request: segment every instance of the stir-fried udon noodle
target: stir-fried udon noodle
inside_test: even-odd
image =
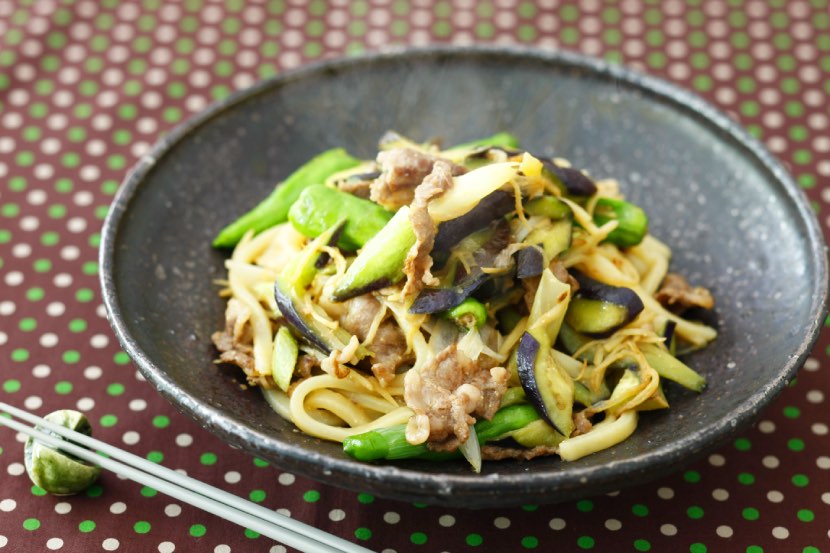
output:
[[[297,170],[262,204],[221,233],[214,244],[233,247],[221,293],[227,300],[226,327],[212,336],[222,362],[241,366],[250,385],[260,387],[272,408],[308,435],[343,443],[344,451],[356,459],[450,458],[462,455],[479,471],[482,459],[529,458],[553,453],[568,461],[615,445],[635,431],[639,412],[669,407],[664,387],[678,385],[701,392],[706,380],[676,357],[704,346],[716,337],[716,330],[689,316],[713,306],[712,294],[669,270],[671,249],[648,233],[648,218],[641,208],[625,200],[615,179],[594,179],[562,159],[536,156],[519,148],[512,136],[503,134],[444,150],[434,143],[419,144],[394,134],[383,137],[376,159],[359,160],[339,149],[322,153]]]

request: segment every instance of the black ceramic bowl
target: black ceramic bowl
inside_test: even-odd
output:
[[[815,342],[826,309],[827,267],[823,239],[805,198],[781,166],[739,126],[692,94],[630,70],[574,54],[494,49],[430,49],[376,55],[313,65],[261,83],[218,104],[175,129],[142,158],[121,187],[104,226],[101,253],[103,295],[116,335],[147,379],[178,408],[224,440],[281,467],[335,485],[393,498],[469,507],[552,502],[587,496],[643,482],[681,467],[745,427],[791,379]],[[209,246],[218,230],[263,198],[277,181],[313,154],[340,145],[361,156],[373,156],[377,139],[389,128],[420,140],[442,135],[451,144],[507,129],[532,151],[566,157],[595,176],[618,178],[627,196],[649,212],[652,233],[673,247],[675,269],[712,289],[717,299],[715,321],[721,334],[715,343],[687,360],[708,377],[708,387],[700,396],[670,388],[670,410],[644,415],[635,435],[620,445],[568,464],[552,457],[525,462],[489,462],[477,476],[463,463],[407,462],[362,464],[345,457],[337,445],[306,436],[272,412],[257,390],[241,390],[234,370],[217,368],[209,334],[222,327],[224,304],[213,281],[224,276],[225,253]]]

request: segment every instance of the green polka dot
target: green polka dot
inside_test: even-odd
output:
[[[258,458],[254,458],[253,463],[256,467],[263,468],[270,466],[268,462],[262,459]]]
[[[367,493],[361,493],[357,495],[357,499],[360,503],[365,504],[370,504],[374,502],[376,498],[372,495]]]
[[[27,182],[25,178],[20,176],[16,176],[9,179],[8,186],[10,190],[19,192],[25,190],[27,186]]]
[[[749,451],[751,448],[751,441],[746,438],[739,438],[735,440],[734,445],[735,448],[740,451]]]
[[[103,490],[102,485],[96,484],[86,489],[85,494],[89,497],[99,497],[103,494]]]
[[[139,534],[147,534],[151,530],[151,526],[149,522],[145,521],[139,521],[134,524],[134,531]]]
[[[87,275],[96,275],[98,272],[98,263],[90,261],[91,262],[85,262],[82,266],[82,272]]]
[[[164,454],[159,451],[150,451],[146,456],[147,460],[154,463],[159,463],[163,462],[164,458]]]
[[[23,348],[17,348],[12,351],[11,357],[13,361],[18,362],[24,362],[29,359],[30,354],[28,350]]]
[[[26,332],[30,332],[34,330],[37,326],[37,321],[33,318],[27,317],[20,320],[19,325],[20,330]]]
[[[319,491],[315,490],[309,490],[304,493],[303,496],[304,501],[311,503],[317,502],[321,498]]]
[[[117,416],[110,414],[108,414],[101,417],[99,421],[99,424],[104,427],[111,427],[117,424],[118,420]]]
[[[742,515],[744,519],[749,521],[753,521],[758,519],[760,515],[759,511],[755,508],[749,507],[742,510]]]
[[[21,388],[21,384],[19,380],[14,379],[10,379],[3,382],[3,390],[8,393],[14,393],[18,392]]]
[[[589,536],[580,536],[577,540],[577,545],[582,549],[592,549],[595,544],[595,539]]]
[[[206,527],[201,524],[195,524],[190,527],[189,532],[191,536],[196,537],[201,537],[205,535],[207,531]]]
[[[699,472],[693,470],[689,470],[684,473],[683,477],[686,482],[691,483],[697,483],[701,481],[701,476]]]
[[[251,539],[255,539],[259,537],[261,535],[260,534],[250,529],[244,529],[244,534],[247,538]]]
[[[60,381],[56,383],[54,388],[56,393],[62,395],[66,395],[72,392],[73,388],[73,384],[68,381]]]
[[[67,193],[73,191],[73,184],[71,180],[66,178],[61,178],[56,181],[54,186],[56,191],[62,193]]]
[[[47,493],[44,489],[34,484],[31,488],[31,493],[36,496],[45,496]]]
[[[577,509],[582,512],[589,512],[593,510],[594,506],[593,502],[589,500],[579,500],[576,505]]]
[[[793,438],[787,441],[787,445],[788,449],[795,452],[799,452],[805,450],[805,442],[801,439],[797,438]]]
[[[427,507],[427,505],[426,503],[416,502],[411,505],[416,508],[423,509]]]
[[[483,537],[479,534],[473,533],[468,535],[467,535],[465,540],[468,545],[474,547],[480,546],[484,542]]]
[[[5,203],[0,208],[0,213],[5,217],[16,217],[19,215],[20,209],[19,205],[15,203]]]
[[[802,553],[820,553],[820,551],[818,548],[811,546],[806,546],[802,551]]]
[[[692,506],[687,509],[687,516],[692,519],[698,520],[704,516],[704,512],[702,508],[698,506]]]
[[[123,394],[125,390],[125,386],[120,383],[113,383],[107,386],[107,394],[114,396],[119,396]]]
[[[364,527],[360,527],[355,530],[354,534],[357,539],[362,540],[369,540],[372,536],[372,531]]]
[[[159,415],[154,417],[152,421],[153,426],[157,428],[163,429],[168,427],[170,423],[169,417],[163,415]]]
[[[755,480],[755,476],[749,473],[743,472],[738,475],[738,480],[741,484],[745,485],[749,485],[754,484]]]
[[[803,474],[796,474],[791,478],[791,482],[797,487],[806,487],[809,483],[809,477]]]
[[[266,492],[263,490],[252,490],[249,494],[249,498],[250,500],[258,503],[264,501],[266,497]]]
[[[713,83],[711,78],[707,75],[697,75],[693,80],[693,86],[698,90],[706,92],[712,89]]]
[[[218,460],[217,455],[211,452],[205,452],[200,457],[200,463],[204,465],[210,466],[216,464],[217,460]]]
[[[33,531],[38,529],[41,525],[40,521],[35,518],[29,518],[23,521],[23,528],[29,531]]]
[[[76,296],[77,301],[84,303],[94,300],[94,293],[91,289],[87,288],[82,288],[77,291],[75,296]]]
[[[808,509],[800,509],[797,513],[797,517],[800,521],[805,522],[811,522],[814,520],[815,516],[813,511]]]
[[[33,264],[33,268],[36,272],[41,273],[48,272],[52,267],[52,262],[48,259],[43,258],[36,260]]]
[[[67,350],[62,355],[62,359],[65,363],[70,364],[74,364],[79,362],[81,358],[80,352],[76,350]]]
[[[49,231],[41,234],[41,243],[46,246],[51,246],[56,245],[59,241],[59,234],[53,231]]]
[[[650,542],[644,539],[638,539],[634,541],[634,548],[638,551],[646,552],[651,550],[651,546]]]
[[[420,545],[424,544],[429,540],[426,534],[422,532],[415,532],[410,535],[410,540],[413,544]]]
[[[62,218],[66,216],[67,210],[66,206],[61,204],[54,204],[49,207],[47,213],[50,218],[57,219]]]
[[[707,548],[705,544],[701,543],[697,542],[699,543],[694,543],[690,545],[689,550],[690,553],[707,553]]]
[[[122,351],[120,351],[113,355],[113,360],[116,364],[120,365],[124,365],[130,362],[129,355]]]
[[[96,527],[96,523],[91,520],[85,520],[78,524],[79,530],[84,533],[88,533],[94,531]]]
[[[5,229],[0,229],[0,243],[7,243],[11,241],[12,236],[11,232]]]
[[[762,547],[755,545],[751,545],[746,548],[746,553],[764,553],[764,551]]]
[[[644,517],[649,514],[649,510],[647,506],[642,504],[636,504],[632,506],[632,513],[639,517]]]

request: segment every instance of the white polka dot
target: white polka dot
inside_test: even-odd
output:
[[[0,137],[0,153],[8,153],[12,152],[15,148],[15,140],[10,137]]]
[[[66,246],[61,249],[60,254],[62,259],[70,261],[78,259],[80,255],[80,250],[77,246],[72,245]]]
[[[280,545],[275,545],[269,549],[269,553],[285,553],[288,551],[287,550],[284,546]]]
[[[820,390],[811,390],[807,392],[806,397],[807,401],[814,404],[822,403],[824,400],[824,393]],[[806,364],[805,367],[806,369]]]
[[[0,315],[7,316],[13,314],[16,310],[16,303],[7,300],[0,302]]]
[[[660,532],[664,535],[669,536],[673,536],[677,534],[677,529],[675,525],[671,524],[664,524],[660,526]]]
[[[102,543],[102,548],[107,551],[116,551],[120,545],[120,543],[117,539],[113,538],[106,538]]]
[[[0,332],[0,345],[2,345],[6,344],[8,340],[8,336],[5,332],[1,331]]]
[[[112,119],[109,115],[101,113],[92,118],[91,123],[94,129],[101,131],[108,130],[112,125]]]
[[[241,474],[236,471],[230,471],[224,474],[224,480],[230,484],[235,484],[241,481]]]
[[[114,502],[110,507],[110,512],[114,514],[120,514],[124,513],[127,509],[127,505],[125,503],[121,502]]]
[[[715,500],[720,501],[726,501],[729,497],[729,493],[726,489],[718,488],[712,491],[712,496]]]
[[[44,378],[48,377],[51,373],[51,369],[48,365],[40,364],[35,366],[32,370],[32,375],[37,378]]]
[[[28,257],[31,253],[32,249],[29,244],[22,243],[18,243],[13,246],[12,251],[12,256],[19,258],[23,258]]]
[[[85,219],[81,217],[72,217],[67,222],[67,228],[70,232],[75,233],[79,233],[84,231],[87,227],[87,223]]]
[[[35,166],[34,171],[34,175],[37,179],[44,180],[50,179],[54,174],[54,169],[51,164],[42,163]]]
[[[16,501],[12,499],[5,499],[0,502],[0,511],[9,512],[13,511],[16,507]]]
[[[346,512],[341,509],[334,509],[330,511],[328,516],[331,521],[338,522],[344,520],[346,517]]]
[[[15,476],[19,476],[25,472],[25,468],[23,464],[17,462],[8,464],[7,471],[9,475]]]
[[[24,276],[22,272],[18,271],[11,271],[7,273],[4,279],[6,284],[10,286],[17,286],[21,284],[24,280]]]
[[[621,521],[611,518],[613,519],[607,519],[605,522],[605,526],[608,530],[612,531],[616,531],[622,528],[622,524]]]
[[[157,124],[156,120],[150,117],[145,117],[139,119],[136,123],[136,129],[141,133],[145,134],[149,134],[154,133],[157,129]]]
[[[176,445],[183,447],[188,447],[193,443],[193,439],[191,435],[187,434],[180,434],[176,436],[175,441]]]
[[[176,548],[174,543],[170,542],[163,542],[159,544],[158,549],[159,553],[172,553],[174,552]]]
[[[0,547],[5,547],[8,543],[8,538],[2,535],[0,535]]]
[[[231,553],[231,547],[225,544],[220,544],[214,548],[214,553]]]
[[[65,311],[65,305],[60,302],[52,302],[47,305],[46,310],[47,314],[52,317],[56,317],[62,315]]]
[[[789,532],[787,528],[778,526],[773,528],[772,532],[773,537],[783,540],[789,538]]]
[[[762,459],[762,463],[765,467],[770,469],[774,469],[778,467],[780,463],[777,457],[771,455],[767,455]]]
[[[56,513],[61,515],[69,513],[72,509],[72,505],[68,502],[60,502],[55,504],[54,509]]]
[[[389,524],[397,524],[400,520],[400,515],[396,512],[389,511],[384,513],[383,518],[384,521]]]
[[[67,273],[59,273],[53,277],[53,283],[56,287],[63,288],[67,287],[71,285],[73,281],[73,279],[71,275]]]
[[[64,544],[63,540],[59,538],[50,538],[46,543],[47,548],[51,550],[57,550],[62,548]]]
[[[821,469],[826,470],[830,469],[830,457],[826,456],[821,456],[816,459],[816,463],[817,467]]]
[[[134,445],[140,441],[140,434],[135,431],[129,431],[125,432],[122,438],[123,442],[128,445]]]
[[[726,538],[730,538],[733,534],[733,529],[730,527],[725,525],[721,525],[716,528],[716,533],[719,537]]]
[[[443,527],[452,527],[455,523],[455,517],[449,514],[445,514],[440,516],[438,520],[439,524]]]
[[[288,517],[291,517],[291,513],[290,510],[283,508],[279,508],[281,509],[277,509],[276,512],[281,515]]]
[[[170,504],[165,507],[164,511],[167,516],[172,517],[176,517],[180,515],[182,510],[180,505],[175,504]]]
[[[281,485],[288,486],[294,484],[295,480],[295,476],[290,473],[281,473],[278,477],[278,481]]]
[[[718,454],[711,454],[708,460],[712,466],[720,467],[725,465],[726,461],[725,456]]]
[[[95,405],[95,400],[89,397],[85,397],[78,400],[76,406],[79,411],[89,411],[93,409]]]
[[[147,404],[145,400],[139,398],[130,401],[128,405],[129,409],[133,411],[142,411],[147,408]]]
[[[784,495],[780,491],[774,490],[770,490],[766,495],[768,500],[773,503],[781,503],[784,499]]]
[[[97,366],[90,366],[85,368],[83,373],[85,378],[89,380],[96,380],[101,377],[103,372],[101,368]]]
[[[39,342],[41,346],[48,348],[53,347],[57,345],[59,341],[59,337],[54,333],[45,333],[40,337]]]
[[[828,434],[828,424],[818,422],[811,425],[811,430],[814,434],[819,436],[823,436]]]
[[[549,521],[549,527],[554,530],[558,531],[564,529],[566,526],[566,521],[561,518],[554,518]]]
[[[774,433],[776,427],[773,421],[767,420],[763,420],[758,423],[758,430],[763,433],[767,434]]]
[[[28,396],[24,401],[24,407],[29,410],[36,410],[40,408],[43,404],[43,400],[38,396]]]
[[[64,114],[60,113],[56,113],[51,115],[47,118],[47,125],[50,129],[55,130],[63,130],[68,124],[68,117]]]

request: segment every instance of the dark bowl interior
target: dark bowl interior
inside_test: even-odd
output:
[[[335,61],[280,76],[241,93],[177,128],[141,160],[122,186],[104,229],[101,259],[104,297],[117,336],[149,381],[177,407],[223,439],[284,468],[336,485],[392,498],[471,507],[560,501],[607,491],[651,479],[681,466],[743,428],[783,387],[810,352],[825,312],[827,277],[824,243],[806,200],[782,168],[738,126],[693,95],[665,83],[603,62],[571,54],[485,49],[430,49]],[[670,387],[670,410],[644,415],[634,436],[618,446],[572,463],[547,458],[526,462],[489,462],[478,476],[462,462],[437,464],[418,462],[362,464],[343,456],[339,445],[308,437],[272,412],[256,390],[241,390],[236,370],[216,367],[209,335],[222,326],[224,304],[213,281],[224,276],[224,253],[209,246],[217,230],[263,198],[278,180],[318,151],[340,145],[361,156],[373,156],[377,139],[390,128],[419,140],[439,136],[450,144],[508,129],[531,151],[566,157],[595,176],[617,178],[629,198],[645,207],[650,216],[652,233],[673,247],[673,268],[713,290],[718,302],[713,319],[721,334],[713,345],[687,359],[708,377],[709,387],[699,396]]]

